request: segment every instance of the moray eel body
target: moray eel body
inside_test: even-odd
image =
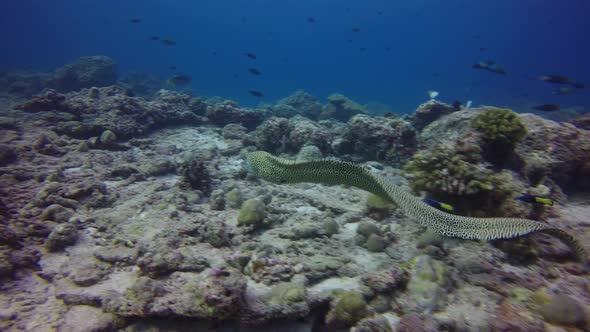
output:
[[[251,170],[263,179],[277,184],[288,184],[306,182],[336,185],[343,184],[359,188],[372,193],[399,206],[405,214],[413,218],[422,225],[437,233],[447,236],[468,239],[488,240],[514,238],[537,232],[547,233],[558,238],[572,249],[578,258],[588,267],[588,262],[585,249],[574,237],[562,230],[545,223],[521,218],[477,218],[454,215],[437,209],[424,202],[419,198],[388,182],[383,178],[364,167],[353,163],[333,160],[320,160],[305,162],[300,162],[276,157],[266,152],[260,151],[245,153],[245,158]]]

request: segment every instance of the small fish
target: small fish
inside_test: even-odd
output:
[[[498,65],[492,60],[486,60],[478,62],[472,65],[472,68],[477,69],[481,69],[489,71],[495,73],[499,74],[503,74],[503,75],[507,73],[504,68]]]
[[[571,85],[572,86],[577,89],[581,89],[585,88],[585,84],[580,82],[572,82]]]
[[[468,101],[467,101],[465,105],[465,109],[469,109],[471,107],[472,103],[472,101],[470,100]]]
[[[254,75],[260,75],[262,74],[261,71],[256,68],[250,67],[252,68],[248,68],[248,71]]]
[[[252,59],[256,59],[257,58],[256,54],[249,52],[245,53],[246,56]]]
[[[387,47],[385,48],[386,52],[392,51],[391,50],[391,48],[389,47]]]
[[[309,17],[305,20],[309,23],[315,23],[316,21],[317,20],[313,17]]]
[[[177,44],[175,40],[169,39],[163,39],[162,38],[161,43],[167,46],[175,46]]]
[[[538,80],[554,84],[569,84],[573,83],[568,77],[561,75],[544,75],[542,76],[538,76],[537,79]]]
[[[177,68],[177,67],[173,65],[174,66],[170,66],[169,68],[171,71],[175,71]]]
[[[257,97],[262,97],[264,96],[263,92],[255,90],[249,90],[249,93],[254,96]]]
[[[433,199],[423,199],[423,203],[424,202],[427,204],[440,210],[444,210],[450,212],[454,211],[454,207],[452,205],[445,203],[443,203]]]
[[[132,18],[134,19],[130,19],[129,22],[132,23],[141,23],[142,21],[142,19],[138,18]]]
[[[541,105],[533,106],[532,109],[533,109],[546,112],[551,112],[560,110],[560,105],[554,104],[543,104]]]
[[[562,95],[569,94],[575,91],[575,88],[573,87],[561,87],[553,91],[552,92],[553,95]]]
[[[188,84],[192,81],[192,77],[189,75],[183,74],[179,74],[173,76],[165,82],[171,85],[175,88],[179,86],[183,86]]]
[[[479,50],[482,51],[482,52],[487,50],[488,49],[484,47],[480,47]]]
[[[358,49],[362,52],[366,51],[366,48],[362,47]]]
[[[356,27],[354,27],[353,26],[352,31],[356,33],[356,32],[360,32],[360,28]]]
[[[152,36],[148,38],[151,40],[156,41],[160,39],[158,36]]]
[[[543,198],[538,196],[527,194],[517,197],[518,200],[529,203],[535,203],[552,206],[554,205],[554,201],[548,198]]]
[[[439,95],[439,92],[435,91],[428,91],[428,94],[429,98],[433,100],[434,99]]]
[[[377,14],[381,16],[383,13],[383,11],[379,10],[378,9]]]

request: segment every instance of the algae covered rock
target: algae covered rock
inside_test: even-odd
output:
[[[367,221],[363,221],[361,222],[360,222],[357,228],[357,234],[361,235],[365,237],[368,237],[373,234],[380,234],[380,231],[378,227],[373,223]]]
[[[322,154],[320,150],[320,149],[315,146],[311,145],[306,145],[302,147],[297,155],[296,160],[298,162],[305,162],[309,161],[322,159]]]
[[[235,188],[226,193],[225,197],[225,201],[230,208],[237,208],[241,206],[243,202],[242,201],[242,194],[240,190],[241,189]]]
[[[340,294],[335,297],[331,303],[331,308],[326,317],[326,323],[330,326],[339,327],[352,326],[368,315],[369,311],[366,301],[360,293],[353,291],[349,291]]]
[[[538,312],[544,317],[544,319],[552,323],[560,325],[573,325],[581,327],[587,326],[588,320],[583,305],[571,297],[563,294],[557,294],[551,298],[550,303],[543,305],[538,308]]]
[[[408,292],[408,299],[403,299],[409,301],[407,305],[418,311],[436,311],[441,309],[444,305],[447,298],[447,288],[451,287],[451,282],[449,272],[446,267],[441,261],[435,260],[425,254],[414,258],[414,268],[411,274],[411,278],[407,286]]]
[[[335,220],[331,219],[328,219],[323,222],[322,227],[324,231],[324,232],[327,236],[331,236],[337,234],[339,230],[339,225]]]
[[[371,234],[368,238],[364,245],[370,252],[382,252],[385,248],[387,245],[386,241],[382,236],[375,234]]]
[[[58,251],[66,247],[75,243],[78,239],[78,231],[75,225],[67,223],[63,223],[56,226],[53,230],[49,235],[46,244],[48,251]]]
[[[256,199],[249,199],[243,203],[240,209],[238,217],[238,226],[253,226],[260,225],[264,220],[266,216],[266,207],[264,203]]]
[[[382,220],[389,216],[394,208],[394,204],[374,194],[370,193],[367,197],[366,203],[367,211],[368,215],[373,218],[377,220]]]

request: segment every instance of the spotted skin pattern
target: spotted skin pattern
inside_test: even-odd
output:
[[[585,249],[573,236],[562,230],[545,223],[521,218],[477,218],[454,215],[437,209],[424,202],[419,198],[386,181],[385,179],[364,167],[353,163],[334,160],[320,160],[301,162],[276,157],[263,151],[245,153],[245,158],[251,170],[263,179],[277,184],[288,184],[306,182],[336,185],[342,184],[360,188],[398,205],[406,214],[431,230],[442,235],[467,239],[489,240],[513,238],[537,232],[547,233],[558,238],[570,247],[581,261],[587,266],[588,262]]]

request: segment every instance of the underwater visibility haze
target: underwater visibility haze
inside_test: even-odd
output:
[[[590,217],[590,45],[588,41],[590,3],[583,0],[470,1],[466,0],[339,0],[151,0],[55,1],[5,1],[0,16],[0,204],[0,331],[586,331],[590,330]]]

